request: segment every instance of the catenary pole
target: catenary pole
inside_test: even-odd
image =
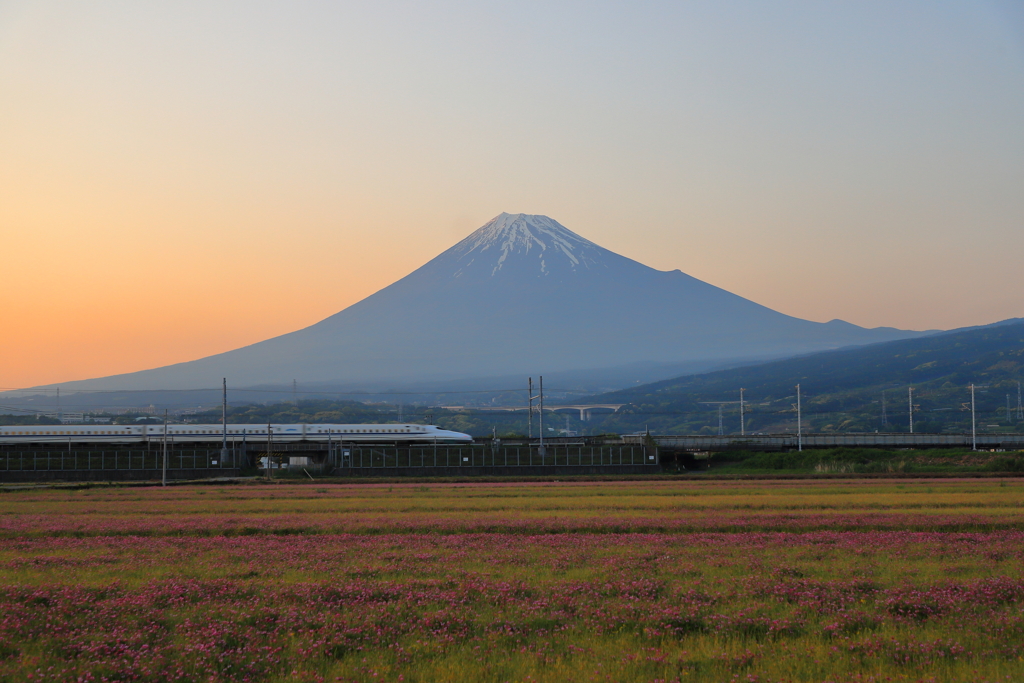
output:
[[[801,394],[801,386],[796,384],[797,398],[798,428],[798,451],[802,451],[802,417]]]
[[[976,427],[975,404],[975,388],[974,384],[970,384],[971,398],[971,410],[972,432],[972,450],[977,451],[976,436]]]
[[[220,463],[222,468],[223,467],[227,458],[227,424],[226,420],[227,414],[227,403],[226,382],[226,378],[223,378],[222,393],[222,447]]]
[[[273,479],[272,462],[273,444],[271,423],[268,420],[267,430],[268,434],[267,459],[267,475],[268,479]]]
[[[528,378],[528,438],[532,440],[533,410],[532,376]]]
[[[167,462],[168,458],[167,437],[168,428],[167,421],[167,409],[165,409],[163,425],[162,459],[162,486],[166,486],[167,482]]]
[[[543,423],[544,407],[543,376],[539,376],[539,398],[540,402],[539,423],[540,436],[539,451],[540,456],[543,458],[546,454],[544,444],[544,425]]]
[[[744,392],[744,388],[740,388],[740,402],[741,432],[741,436],[745,436],[745,413]]]
[[[908,387],[908,402],[909,424],[909,431],[912,435],[914,432],[914,428],[913,415],[914,411],[913,398],[913,387]]]

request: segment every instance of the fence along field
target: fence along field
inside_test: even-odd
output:
[[[1024,679],[1024,492],[1020,480],[860,482],[638,482],[420,485],[272,485],[7,491],[0,496],[0,678],[4,680],[473,681],[865,681],[876,680],[997,681]]]

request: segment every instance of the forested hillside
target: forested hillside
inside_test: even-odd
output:
[[[1024,323],[1018,319],[995,325],[850,349],[818,353],[764,364],[677,378],[593,397],[593,403],[627,403],[619,415],[602,421],[602,429],[628,430],[649,425],[652,431],[675,433],[718,433],[718,402],[728,402],[722,406],[725,433],[739,432],[740,387],[744,389],[746,424],[748,432],[779,432],[796,427],[796,385],[801,384],[805,427],[815,431],[908,431],[909,423],[908,387],[914,387],[915,431],[961,431],[970,427],[970,384],[976,384],[976,407],[979,424],[983,430],[1016,430],[1018,418],[1018,382],[1024,380]]]

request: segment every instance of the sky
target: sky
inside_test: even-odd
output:
[[[544,214],[602,246],[661,270],[679,270],[790,315],[818,321],[839,318],[863,326],[946,329],[1024,316],[1024,5],[1018,2],[819,2],[389,2],[188,2],[45,2],[0,0],[0,388],[24,387],[146,369],[226,351],[313,324],[406,275],[501,212]]]

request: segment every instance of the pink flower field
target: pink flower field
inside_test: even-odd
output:
[[[1020,481],[706,482],[655,481],[447,485],[298,484],[4,491],[0,502],[0,679],[15,681],[278,681],[1013,681],[1024,680],[1024,490]]]

